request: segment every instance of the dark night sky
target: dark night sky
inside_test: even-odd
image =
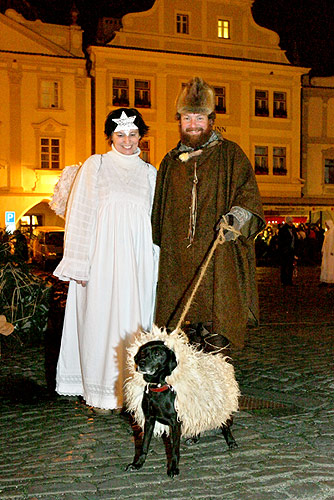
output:
[[[252,11],[255,21],[259,24],[275,31],[280,35],[280,47],[285,50],[290,61],[297,64],[312,68],[312,74],[325,76],[334,75],[334,0],[255,0]]]
[[[255,0],[252,10],[255,21],[259,24],[275,31],[280,35],[280,47],[287,51],[288,58],[293,63],[312,68],[312,75],[334,75],[334,0]],[[79,23],[85,31],[86,42],[92,41],[98,18],[104,16],[122,17],[125,13],[147,10],[154,4],[154,0],[74,0],[80,13]],[[53,22],[61,24],[70,24],[69,12],[73,3],[73,0],[28,0],[30,5],[36,9],[37,16],[47,22]],[[11,0],[13,7],[17,4],[24,5],[27,0]],[[9,0],[0,0],[0,5],[6,4]]]

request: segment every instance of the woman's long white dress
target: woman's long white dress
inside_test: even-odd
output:
[[[106,409],[121,408],[123,401],[123,384],[126,377],[126,348],[139,328],[147,330],[151,328],[153,318],[158,259],[158,247],[153,246],[152,240],[150,215],[155,185],[156,169],[139,158],[139,149],[136,155],[123,155],[114,149],[103,155],[93,155],[81,167],[71,194],[66,222],[64,257],[53,274],[64,280],[70,279],[60,353],[57,367],[56,390],[60,395],[82,395],[88,405]],[[87,287],[77,284],[73,279],[87,280]]]
[[[334,224],[332,220],[327,220],[326,223],[329,229],[325,232],[324,239],[322,249],[322,259],[321,268],[320,281],[326,283],[330,284],[334,284]]]

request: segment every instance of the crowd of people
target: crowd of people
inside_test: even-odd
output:
[[[318,223],[299,223],[294,225],[297,238],[295,252],[298,259],[298,265],[312,266],[313,265],[320,265],[322,257],[322,247],[324,239],[325,229]],[[257,265],[262,266],[280,266],[279,232],[286,222],[280,224],[268,224],[264,230],[256,236],[255,243]]]

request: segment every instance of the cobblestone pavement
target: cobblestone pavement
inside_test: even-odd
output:
[[[189,447],[183,441],[181,448],[180,475],[171,480],[166,474],[165,450],[161,439],[154,439],[144,468],[138,472],[125,472],[124,468],[132,459],[134,451],[133,433],[127,418],[120,415],[96,415],[75,398],[51,397],[47,391],[44,369],[44,351],[42,347],[12,350],[5,347],[6,339],[2,340],[1,381],[2,392],[1,415],[0,499],[92,500],[97,499],[179,500],[184,499],[257,500],[334,500],[334,365],[334,288],[318,287],[319,268],[301,268],[294,287],[280,287],[278,268],[258,268],[258,275],[261,312],[261,326],[251,331],[245,350],[233,352],[235,368],[242,392],[241,409],[234,418],[233,432],[239,447],[229,452],[219,432],[212,432],[202,436],[198,444]]]

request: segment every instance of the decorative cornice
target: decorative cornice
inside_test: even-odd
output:
[[[73,56],[61,55],[49,54],[41,53],[29,52],[19,51],[15,51],[0,49],[0,53],[5,53],[12,54],[36,56],[48,57],[52,58],[69,59],[85,60],[85,57]]]
[[[308,69],[303,66],[298,66],[287,63],[275,61],[270,61],[262,60],[240,57],[229,56],[225,56],[214,54],[205,54],[201,53],[189,52],[174,51],[163,49],[157,49],[137,47],[128,46],[112,45],[102,47],[103,49],[119,49],[137,51],[158,53],[176,55],[182,55],[198,57],[211,59],[226,60],[231,60],[264,64],[280,66],[283,66],[291,68],[299,68]],[[96,45],[92,47],[91,45],[92,49],[101,47]]]

